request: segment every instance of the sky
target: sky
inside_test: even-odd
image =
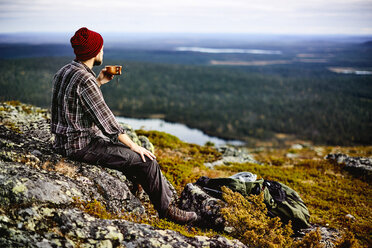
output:
[[[31,32],[73,32],[83,26],[98,32],[112,32],[123,33],[127,32],[142,33],[236,33],[259,34],[331,34],[372,35],[372,0],[91,0],[87,1],[79,0],[0,0],[0,33]]]

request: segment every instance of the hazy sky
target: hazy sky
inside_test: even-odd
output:
[[[372,0],[110,0],[91,0],[87,1],[79,0],[0,0],[0,33],[9,32],[50,32],[73,32],[82,25],[99,32],[161,32],[224,33],[253,33],[276,34],[372,34]]]

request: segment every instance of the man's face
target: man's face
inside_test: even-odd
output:
[[[93,65],[96,66],[101,65],[103,62],[103,45],[99,53],[95,58],[94,63]]]

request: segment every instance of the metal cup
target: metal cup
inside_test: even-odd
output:
[[[113,66],[111,65],[109,65],[104,68],[106,68],[106,72],[113,75],[121,75],[122,66],[117,65]]]

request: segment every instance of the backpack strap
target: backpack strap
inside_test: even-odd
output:
[[[263,187],[269,188],[268,189],[273,199],[277,202],[283,202],[287,197],[286,193],[283,189],[281,184],[278,182],[274,181],[264,180]]]

